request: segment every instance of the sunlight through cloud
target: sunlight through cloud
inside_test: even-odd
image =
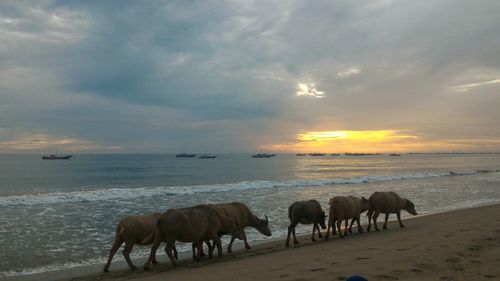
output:
[[[298,89],[298,91],[296,93],[297,96],[305,96],[317,98],[323,98],[325,95],[325,93],[316,89],[315,83],[308,83],[310,84],[302,83],[298,83],[297,87]]]

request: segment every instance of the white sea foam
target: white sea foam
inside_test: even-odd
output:
[[[301,188],[311,186],[324,186],[350,184],[356,184],[398,180],[442,177],[466,175],[498,172],[498,170],[479,170],[475,171],[453,171],[438,173],[423,173],[398,175],[370,176],[347,178],[317,179],[306,179],[282,181],[246,181],[235,183],[206,185],[184,186],[163,186],[131,188],[105,188],[85,191],[69,192],[61,192],[42,194],[0,196],[0,207],[7,206],[21,206],[46,205],[66,203],[87,202],[119,200],[126,200],[164,196],[187,195],[200,193],[229,192],[235,192],[248,190],[282,188]]]

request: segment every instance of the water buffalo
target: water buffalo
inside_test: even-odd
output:
[[[367,215],[369,220],[369,223],[367,229],[369,232],[371,228],[372,217],[374,225],[376,231],[379,231],[377,224],[377,219],[380,213],[385,213],[385,221],[382,229],[387,229],[387,224],[388,218],[390,213],[396,213],[397,217],[400,227],[405,227],[401,221],[400,214],[401,210],[406,210],[409,214],[417,215],[414,204],[410,200],[401,198],[397,193],[393,192],[375,192],[369,197],[370,205],[370,209]]]
[[[140,244],[153,230],[156,224],[156,222],[162,215],[162,213],[152,213],[154,214],[130,216],[123,219],[117,224],[115,238],[106,264],[103,269],[104,272],[108,272],[112,260],[117,251],[123,243],[125,243],[125,247],[122,253],[130,269],[132,270],[136,269],[130,258],[130,253],[135,243],[136,244]],[[153,256],[152,263],[156,263],[155,257]],[[177,251],[174,251],[175,256],[177,256]],[[148,244],[152,244],[151,240]]]
[[[294,245],[299,243],[296,238],[296,234],[295,230],[297,223],[306,224],[313,224],[313,229],[311,239],[312,241],[316,241],[314,236],[316,229],[318,232],[318,237],[322,239],[322,236],[318,224],[321,225],[322,229],[326,229],[325,222],[325,213],[322,209],[318,201],[314,200],[310,200],[306,201],[298,201],[289,206],[288,212],[288,216],[290,220],[290,224],[288,228],[288,232],[287,239],[285,245],[289,248],[289,242],[291,233],[293,233]]]
[[[254,215],[248,206],[240,202],[233,202],[231,203],[225,203],[209,205],[218,209],[225,215],[230,218],[235,219],[239,227],[238,229],[230,233],[225,233],[221,232],[220,235],[227,234],[231,234],[232,236],[229,244],[227,250],[230,254],[232,251],[232,246],[236,238],[244,241],[246,249],[252,249],[248,243],[246,235],[244,231],[245,227],[252,227],[256,229],[261,233],[267,236],[271,236],[272,234],[268,226],[269,222],[266,214],[265,219],[261,219]]]
[[[167,244],[165,250],[172,264],[177,265],[172,252],[175,247],[175,241],[185,242],[189,242],[193,243],[193,253],[195,248],[200,246],[206,240],[213,240],[218,249],[218,256],[222,257],[222,251],[221,242],[218,233],[223,232],[232,232],[239,228],[238,224],[233,219],[226,216],[216,209],[206,205],[199,205],[180,209],[171,209],[164,213],[157,221],[157,225],[154,232],[154,240],[149,257],[144,267],[145,270],[149,270],[151,262],[152,262],[159,245],[163,240]],[[200,252],[199,250],[195,259],[199,259]],[[149,237],[144,240],[151,239]],[[148,241],[142,241],[145,243]]]
[[[329,202],[330,208],[327,232],[326,231],[325,239],[329,239],[329,232],[331,227],[334,235],[336,234],[335,227],[335,223],[341,239],[343,236],[340,228],[343,220],[345,221],[345,226],[344,235],[347,235],[348,227],[348,220],[352,219],[351,223],[348,231],[352,233],[352,225],[356,220],[358,227],[358,231],[360,234],[363,230],[360,223],[360,217],[361,213],[362,213],[370,208],[369,200],[363,197],[362,198],[351,196],[337,196],[332,198],[331,198]]]

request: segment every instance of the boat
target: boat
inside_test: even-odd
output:
[[[304,153],[297,153],[296,156],[306,156],[306,154]]]
[[[308,154],[311,156],[325,156],[325,153],[312,153]]]
[[[181,158],[191,158],[196,156],[196,154],[192,154],[183,153],[179,154],[176,154],[176,157]]]
[[[259,153],[257,154],[252,155],[252,158],[270,158],[276,155],[274,154]]]
[[[214,159],[218,156],[216,155],[205,154],[198,157],[200,159]]]
[[[73,156],[71,155],[65,155],[63,156],[52,154],[48,155],[43,155],[42,158],[44,160],[67,160],[71,158]]]
[[[394,153],[390,153],[392,154],[389,154],[389,156],[401,156],[401,154]]]

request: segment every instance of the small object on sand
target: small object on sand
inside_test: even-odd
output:
[[[346,281],[369,281],[363,277],[357,275],[353,275],[346,279]]]

